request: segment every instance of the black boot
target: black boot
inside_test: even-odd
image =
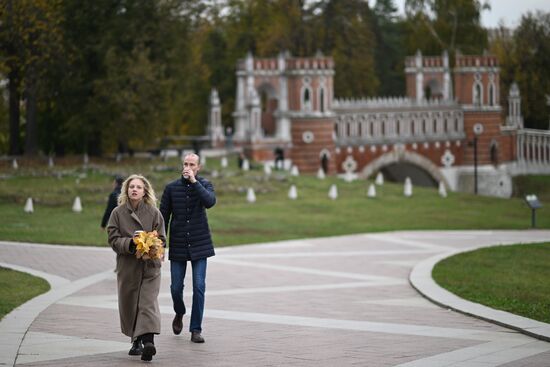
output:
[[[144,346],[143,345],[143,350],[141,354],[141,360],[146,361],[151,361],[153,356],[156,354],[156,349],[154,343],[154,334],[150,333],[142,335],[142,338]]]
[[[134,356],[141,355],[142,353],[143,347],[142,342],[140,338],[137,338],[132,344],[132,346],[128,354]]]

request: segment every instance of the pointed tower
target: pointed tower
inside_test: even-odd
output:
[[[221,106],[220,101],[217,90],[214,87],[211,91],[209,102],[210,106],[208,118],[208,134],[211,140],[212,146],[218,146],[224,139],[223,129],[221,121]]]
[[[515,127],[519,129],[523,129],[523,118],[521,114],[521,103],[520,92],[517,84],[514,82],[511,86],[509,91],[508,102],[508,115],[506,119],[506,125],[508,126]]]
[[[447,101],[453,99],[451,72],[448,54],[446,51],[440,56],[423,56],[419,49],[415,56],[406,58],[406,67],[405,71],[406,75],[407,91],[408,96],[419,103],[425,100],[430,100],[434,99]]]

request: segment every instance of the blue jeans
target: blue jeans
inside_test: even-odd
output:
[[[204,307],[205,295],[207,259],[198,259],[200,260],[191,261],[192,269],[193,293],[192,309],[190,321],[189,331],[202,331],[202,322]],[[185,314],[186,310],[183,299],[184,282],[187,265],[187,261],[177,261],[171,260],[171,292],[175,314]]]

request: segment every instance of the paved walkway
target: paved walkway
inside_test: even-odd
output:
[[[217,249],[218,255],[209,261],[205,318],[203,324],[205,344],[190,343],[188,332],[176,337],[171,331],[172,310],[169,289],[169,263],[164,266],[160,299],[163,332],[156,339],[158,353],[152,363],[164,366],[420,366],[468,366],[473,367],[510,366],[548,367],[550,363],[550,343],[501,326],[440,307],[422,297],[409,283],[410,270],[428,259],[455,251],[490,244],[546,241],[550,239],[550,231],[424,231],[358,235],[234,247]],[[5,317],[0,324],[0,366],[134,366],[142,363],[139,358],[127,356],[130,342],[119,330],[113,253],[110,249],[41,245],[0,242],[0,266],[9,266],[45,277],[52,285],[51,291],[30,301]],[[186,292],[186,303],[190,307],[190,294]],[[187,291],[190,287],[190,279],[186,279]]]

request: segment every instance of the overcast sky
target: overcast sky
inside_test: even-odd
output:
[[[538,9],[546,12],[550,12],[550,0],[490,0],[491,10],[482,12],[482,25],[489,28],[493,28],[498,26],[500,19],[504,21],[506,26],[513,28],[517,26],[521,18],[521,15],[529,11],[535,12]],[[404,13],[404,6],[405,0],[394,0],[401,13]],[[374,0],[368,0],[373,5],[376,1]]]

